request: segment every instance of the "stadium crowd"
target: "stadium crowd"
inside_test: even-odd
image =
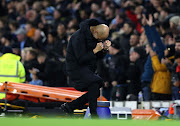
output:
[[[138,100],[142,92],[144,101],[155,100],[171,100],[180,99],[180,0],[0,0],[0,51],[2,56],[8,53],[12,53],[21,56],[21,62],[25,69],[25,82],[30,84],[47,86],[52,87],[64,87],[70,85],[71,82],[66,73],[65,60],[67,44],[71,36],[79,27],[80,22],[90,18],[90,19],[95,18],[108,25],[110,29],[110,34],[108,39],[112,41],[112,45],[109,49],[109,53],[102,60],[98,61],[97,73],[104,79],[105,83],[103,89],[103,95],[110,100]]]

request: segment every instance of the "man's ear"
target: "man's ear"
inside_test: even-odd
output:
[[[98,37],[98,31],[96,30],[94,30],[93,35],[97,40]]]

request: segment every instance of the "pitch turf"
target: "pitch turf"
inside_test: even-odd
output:
[[[30,118],[0,118],[0,125],[3,126],[180,126],[180,121],[172,120],[168,121],[164,120],[154,121],[136,120],[93,120],[75,119],[70,119],[54,118],[56,119],[50,118],[40,118],[36,119]]]

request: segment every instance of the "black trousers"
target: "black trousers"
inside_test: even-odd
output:
[[[82,68],[80,70],[74,71],[69,74],[72,81],[75,89],[79,91],[89,91],[83,95],[75,100],[67,104],[73,109],[80,109],[87,103],[89,103],[89,106],[91,115],[97,115],[97,110],[96,112],[97,106],[97,99],[100,95],[100,88],[102,87],[103,83],[103,82],[102,78],[97,75],[91,71],[86,67]]]
[[[99,91],[100,87],[99,84],[95,83],[93,84],[91,84],[88,88],[88,92],[84,94],[80,97],[75,100],[73,100],[70,104],[69,102],[69,106],[73,109],[82,109],[85,104],[88,103],[89,103],[90,113],[93,115],[97,115],[97,110],[96,112],[97,106],[97,99],[100,95],[100,89]]]

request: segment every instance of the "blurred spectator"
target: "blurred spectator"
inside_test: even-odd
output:
[[[118,31],[119,29],[123,27],[124,24],[126,19],[125,16],[126,15],[120,14],[116,15],[116,16],[112,21],[109,27],[110,27],[110,28],[114,33],[114,31]]]
[[[43,86],[43,81],[39,79],[36,75],[37,74],[31,74],[32,81],[29,82],[29,84],[37,85],[42,86]],[[36,71],[38,72],[40,70],[37,69]]]
[[[175,56],[175,60],[177,65],[175,65],[175,69],[176,70],[172,71],[172,84],[173,82],[172,89],[172,100],[179,100],[180,98],[180,92],[179,94],[180,90],[180,52],[176,52]]]
[[[169,0],[166,2],[168,2],[167,6],[168,6],[171,12],[172,13],[176,13],[180,11],[180,3],[179,5],[180,1],[176,0],[177,1],[173,0]]]
[[[91,11],[93,12],[97,12],[101,9],[100,8],[99,4],[94,2],[94,3],[91,4]]]
[[[123,48],[122,49],[127,57],[128,57],[129,53],[130,45],[129,43],[130,37],[133,33],[133,24],[130,22],[125,22],[125,24],[123,26],[123,34],[119,35],[121,36],[116,35],[116,39],[114,41],[119,43],[121,45],[119,46]]]
[[[20,44],[20,47],[21,51],[24,47],[34,47],[36,46],[32,43],[32,39],[31,41],[30,39],[26,37],[26,33],[25,29],[21,28],[20,28],[14,33],[17,35],[17,39]]]
[[[175,40],[176,41],[175,44],[175,51],[178,52],[180,51],[180,36],[177,36]]]
[[[140,36],[139,42],[139,46],[144,46],[148,44],[148,40],[146,35],[144,31]]]
[[[141,74],[143,73],[144,69],[143,67],[146,60],[146,55],[145,51],[143,47],[135,47],[132,52],[131,52],[129,57],[130,61],[127,71],[127,80],[128,88],[127,95],[128,93],[127,98],[127,100],[131,100],[135,101],[138,100],[138,94],[141,90]]]
[[[53,21],[54,26],[54,30],[53,28],[54,31],[57,27],[60,21],[61,23],[62,21],[61,17],[62,19],[62,15],[60,11],[61,10],[54,10],[53,16],[54,18],[54,23]]]
[[[12,21],[8,23],[10,24],[9,25],[10,31],[13,36],[14,39],[15,37],[15,33],[19,26],[19,25],[16,21]]]
[[[168,17],[170,11],[169,8],[165,7],[161,9],[163,10],[160,11],[159,20],[160,22],[165,21]]]
[[[12,38],[10,34],[8,33],[7,33],[3,35],[1,39],[1,45],[6,46],[11,46],[12,42],[11,43]]]
[[[37,57],[38,61],[39,65],[40,63],[39,72],[34,68],[38,68],[36,67],[35,67],[29,71],[31,72],[31,73],[35,75],[40,79],[43,80],[44,84],[44,86],[55,87],[62,87],[67,86],[67,79],[64,72],[64,66],[65,64],[63,62],[59,61],[57,61],[51,58],[52,59],[47,58],[47,55],[44,53],[39,53],[38,58]]]
[[[129,1],[129,0],[125,2],[124,6],[126,10],[125,12],[127,16],[135,25],[136,29],[138,33],[142,33],[141,25],[139,21],[140,18],[141,20],[141,16],[143,7],[141,6],[137,6],[135,9],[135,3],[133,1]]]
[[[151,95],[152,100],[169,100],[173,99],[171,97],[171,75],[166,66],[166,63],[164,59],[162,57],[161,62],[160,62],[156,53],[152,50],[151,49],[150,54],[152,58],[152,62],[154,73],[155,71],[151,85],[151,87],[152,97]]]
[[[32,81],[31,80],[30,73],[29,71],[33,68],[38,68],[37,55],[37,50],[33,49],[34,48],[29,48],[26,53],[24,64],[25,69],[26,73],[26,82]]]
[[[175,47],[175,61],[173,65],[171,64],[169,64],[168,68],[171,72],[172,82],[172,100],[176,100],[180,99],[179,88],[179,58],[180,54],[179,56],[180,50],[180,42],[179,44],[180,40],[178,35],[175,40],[176,40]]]
[[[16,12],[17,16],[16,19],[20,25],[27,23],[26,22],[25,16],[26,8],[25,4],[22,2],[17,2],[15,8],[16,8]]]
[[[46,37],[44,32],[39,29],[36,29],[33,37],[32,38],[33,42],[35,47],[40,50],[43,51],[45,50],[45,47],[47,43],[46,41],[47,41]]]
[[[42,5],[40,1],[35,1],[32,6],[32,9],[36,11],[38,14],[42,9]]]
[[[130,42],[130,48],[131,46],[130,51],[129,55],[133,50],[139,43],[139,36],[136,34],[132,34],[130,37],[129,44]]]
[[[107,25],[109,25],[113,19],[114,17],[115,12],[114,8],[111,8],[113,7],[108,6],[105,11],[105,17],[107,18],[105,18]]]
[[[111,79],[109,80],[112,85],[112,100],[118,100],[122,101],[126,99],[127,88],[126,81],[126,71],[128,67],[127,64],[128,64],[128,60],[124,54],[122,49],[121,48],[118,43],[112,43],[112,45],[109,49],[109,53],[111,56],[112,57],[108,59],[108,77]]]
[[[47,37],[48,42],[47,40],[46,51],[48,55],[54,54],[57,55],[59,54],[55,51],[57,51],[59,49],[57,45],[56,47],[56,42],[57,38],[56,40],[57,34],[55,31],[52,31],[48,33],[48,39]]]
[[[26,16],[26,20],[34,24],[38,24],[38,19],[39,21],[38,17],[39,19],[37,12],[33,10],[28,10],[26,13],[25,18]]]
[[[37,30],[33,27],[32,23],[28,22],[30,23],[26,23],[25,30],[26,28],[26,34],[27,32],[26,36],[30,38],[33,38],[35,34],[35,30]]]
[[[67,43],[67,39],[66,28],[64,24],[59,24],[57,28],[57,38],[55,43],[56,49],[55,50],[58,55],[62,56],[63,55],[62,53],[63,47],[62,49],[63,45],[63,44]]]
[[[174,36],[177,36],[180,32],[180,31],[179,31],[177,26],[179,25],[180,16],[174,16],[170,18],[170,22],[168,23],[170,23],[170,27],[172,32]]]
[[[173,36],[172,32],[168,32],[163,35],[164,39],[164,44],[166,45],[170,45],[175,44],[175,38]]]
[[[146,35],[148,39],[149,44],[151,48],[152,49],[156,51],[158,55],[158,58],[161,59],[165,56],[164,55],[165,46],[162,42],[160,38],[160,36],[154,26],[152,26],[153,22],[153,18],[152,15],[149,15],[149,20],[146,19],[145,15],[143,15],[142,24],[145,25],[145,27],[144,25]],[[154,72],[152,67],[152,63],[151,58],[152,57],[148,56],[147,60],[144,66],[144,71],[142,75],[142,83],[143,97],[145,101],[151,100],[150,99],[150,91],[151,93],[150,87]]]
[[[21,51],[20,55],[21,53],[20,57],[21,55],[21,61],[24,66],[24,63],[26,59],[27,51],[32,48],[28,47],[27,47],[22,50]]]
[[[17,42],[15,42],[11,45],[13,53],[20,56],[20,44]]]
[[[11,47],[4,47],[2,51],[3,55],[0,58],[0,70],[1,68],[0,75],[0,82],[4,82],[8,80],[9,81],[13,82],[17,82],[21,83],[25,82],[25,71],[24,67],[20,61],[20,56],[18,56],[14,54],[11,53],[13,53]]]

